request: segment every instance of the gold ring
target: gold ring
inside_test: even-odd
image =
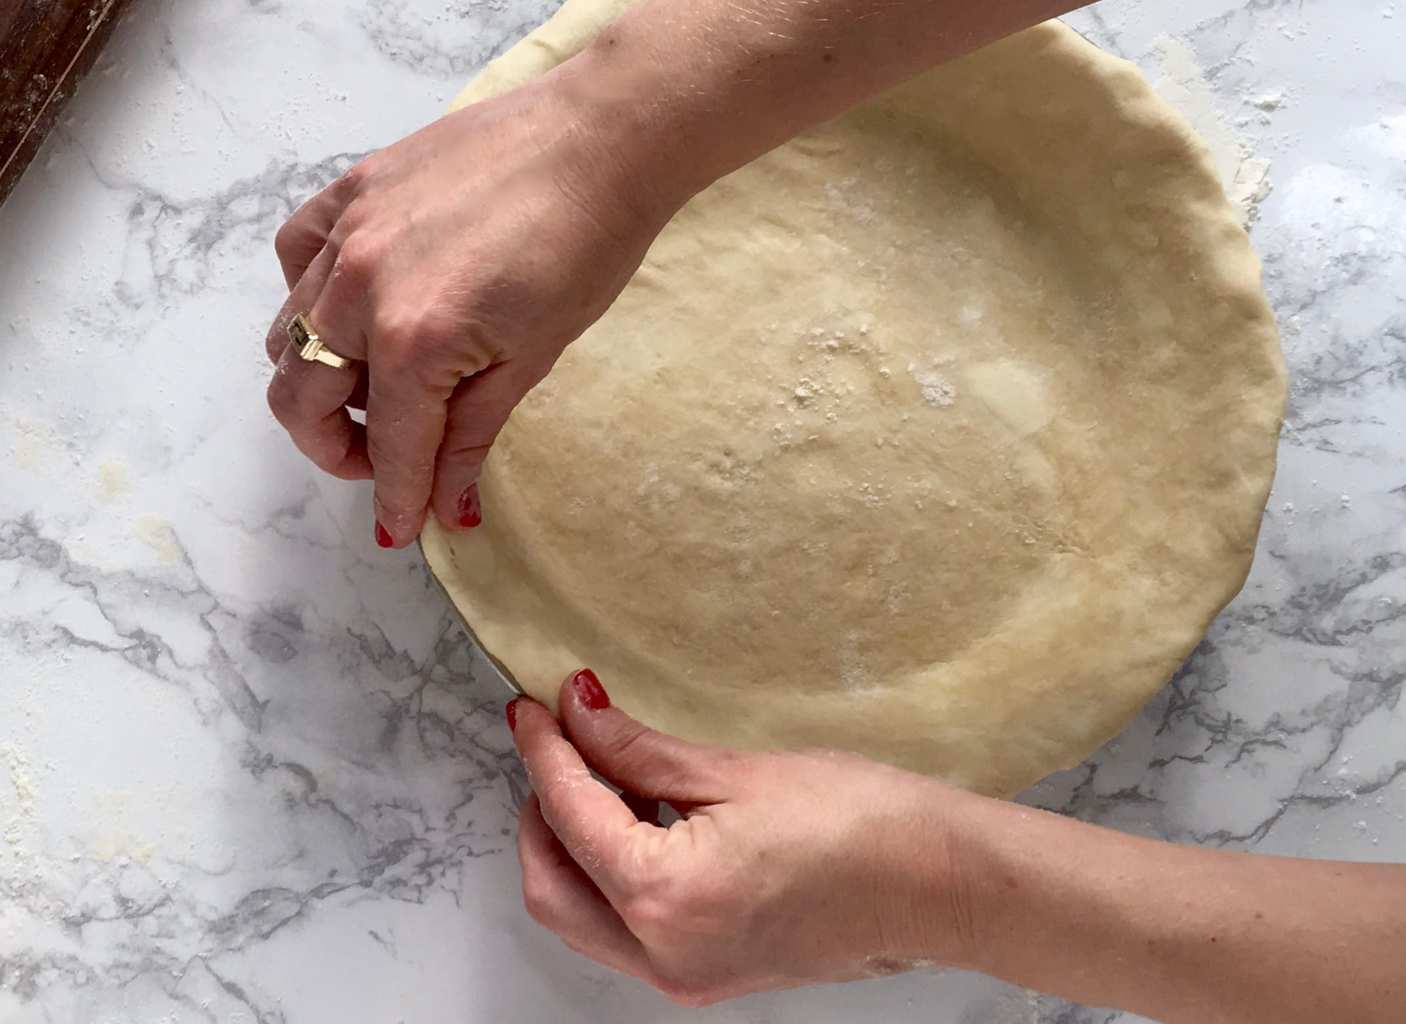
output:
[[[288,326],[287,331],[291,343],[297,348],[299,357],[305,361],[316,362],[338,369],[350,367],[354,361],[339,355],[327,348],[314,330],[306,314],[299,313]]]

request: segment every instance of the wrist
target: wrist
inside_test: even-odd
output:
[[[884,948],[874,958],[903,964],[936,963],[963,969],[975,969],[983,959],[989,886],[986,871],[984,834],[997,826],[1007,805],[926,778],[914,779],[897,821],[889,831],[882,862],[878,915]]]
[[[967,967],[1008,981],[1094,1005],[1112,1005],[1145,1012],[1147,994],[1166,987],[1167,951],[1175,943],[1176,929],[1166,927],[1167,916],[1158,913],[1154,897],[1179,870],[1180,848],[1133,837],[1029,807],[994,801],[968,835],[968,854],[979,867],[970,874],[973,914],[978,926]]]
[[[687,66],[665,66],[668,55],[657,53],[644,35],[619,22],[606,27],[586,48],[553,71],[559,89],[577,111],[605,158],[613,159],[647,201],[671,215],[694,196],[746,158],[730,162],[724,148],[708,138],[706,119],[687,102],[707,95],[707,84],[692,80]]]
[[[925,789],[909,813],[912,828],[898,838],[906,854],[892,866],[884,934],[893,937],[897,957],[934,962],[1031,984],[1031,962],[1072,966],[1095,954],[1096,939],[1086,926],[1092,912],[1110,926],[1125,917],[1119,905],[1109,905],[1106,881],[1107,861],[1121,859],[1116,848],[1125,837],[1035,809],[958,790],[932,780],[923,780]]]

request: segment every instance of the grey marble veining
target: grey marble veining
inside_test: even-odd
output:
[[[295,205],[356,159],[432,118],[466,77],[555,6],[540,0],[348,0],[154,0],[137,6],[0,220],[0,1020],[121,1024],[520,1021],[916,1022],[1105,1024],[1134,1018],[1031,996],[975,975],[923,975],[755,998],[701,1012],[676,1009],[643,988],[576,959],[521,912],[512,828],[524,785],[501,718],[502,692],[474,663],[417,557],[374,549],[366,490],[320,477],[297,455],[264,410],[262,334],[283,292],[271,236]],[[1025,799],[1142,834],[1260,852],[1370,859],[1406,858],[1406,108],[1406,9],[1391,1],[1329,6],[1289,0],[1109,0],[1070,19],[1088,37],[1167,78],[1166,37],[1188,46],[1225,129],[1272,168],[1253,229],[1294,377],[1279,474],[1250,583],[1174,681],[1125,733],[1082,767],[1040,784]]]

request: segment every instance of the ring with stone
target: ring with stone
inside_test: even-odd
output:
[[[289,324],[287,330],[290,341],[297,350],[300,358],[310,362],[319,362],[337,369],[350,367],[353,361],[328,349],[313,328],[306,314],[298,313]]]

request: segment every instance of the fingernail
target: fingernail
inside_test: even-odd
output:
[[[577,672],[571,679],[573,688],[580,702],[587,708],[591,710],[602,710],[610,707],[610,699],[595,673],[588,667]]]
[[[515,698],[508,702],[505,708],[505,715],[510,731],[515,732],[517,721],[517,712],[518,698]]]
[[[375,525],[375,538],[378,545],[382,548],[391,548],[394,544],[394,540],[390,533],[378,522]]]
[[[477,485],[475,484],[468,487],[459,498],[458,507],[458,523],[461,528],[469,529],[479,526],[482,521],[481,505]]]

